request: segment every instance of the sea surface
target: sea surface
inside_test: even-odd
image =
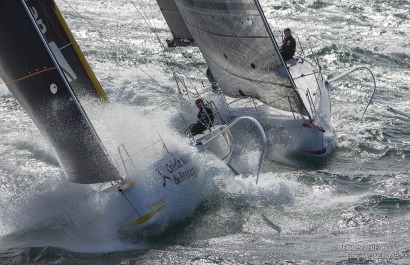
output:
[[[278,37],[283,28],[290,27],[303,45],[306,57],[318,59],[325,74],[331,78],[357,65],[367,66],[375,75],[377,87],[373,100],[362,119],[362,114],[373,90],[371,74],[366,70],[356,72],[348,78],[335,83],[332,92],[332,121],[336,135],[336,146],[330,157],[319,159],[283,157],[280,161],[265,160],[258,185],[251,178],[233,177],[225,178],[223,170],[210,176],[218,185],[215,194],[204,201],[190,217],[171,225],[159,235],[139,236],[121,233],[121,226],[105,198],[88,187],[67,181],[47,144],[28,116],[1,82],[0,91],[0,264],[282,264],[410,264],[410,114],[410,4],[409,0],[281,1],[262,0],[261,4],[274,32]],[[206,66],[197,47],[166,49],[164,40],[172,37],[154,0],[55,0],[72,32],[111,101],[111,108],[101,112],[89,110],[104,140],[118,137],[113,142],[138,138],[147,133],[143,125],[158,126],[159,134],[166,133],[168,124],[178,110],[177,88],[172,71],[184,77],[186,85],[201,88]]]

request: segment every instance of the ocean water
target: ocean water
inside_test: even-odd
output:
[[[115,209],[110,208],[106,197],[84,186],[71,183],[65,179],[52,153],[34,125],[4,85],[0,88],[0,264],[410,264],[410,175],[410,115],[410,42],[410,1],[389,1],[273,1],[262,0],[262,6],[276,35],[285,27],[289,27],[304,45],[307,57],[317,57],[326,75],[331,78],[356,65],[368,66],[376,76],[377,90],[365,116],[361,117],[372,89],[372,79],[367,71],[360,71],[334,84],[332,93],[332,121],[336,135],[336,148],[330,156],[322,160],[284,157],[281,161],[264,161],[260,181],[257,186],[251,178],[224,178],[224,172],[211,176],[217,187],[215,194],[202,203],[190,217],[170,226],[160,235],[144,237],[122,233]],[[185,77],[186,85],[201,87],[206,66],[197,48],[162,49],[160,43],[171,36],[154,0],[99,0],[56,0],[77,41],[111,101],[112,105],[108,112],[99,113],[86,106],[106,141],[117,135],[122,140],[141,137],[146,131],[142,124],[158,125],[159,134],[166,134],[167,127],[178,109],[177,89],[172,74],[172,70]]]

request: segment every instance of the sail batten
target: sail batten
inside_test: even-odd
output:
[[[224,94],[231,97],[240,97],[244,95],[256,98],[275,108],[291,112],[296,111],[303,115],[308,113],[291,77],[286,64],[281,57],[278,46],[272,35],[261,10],[256,1],[250,0],[233,1],[223,0],[206,1],[202,0],[174,0],[184,20],[195,40],[217,83]]]

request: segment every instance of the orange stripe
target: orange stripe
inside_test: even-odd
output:
[[[52,68],[45,69],[25,76],[14,80],[5,82],[6,85],[15,83],[17,82],[28,78],[42,73],[48,71],[52,70],[56,70],[57,69],[56,67],[52,67]]]

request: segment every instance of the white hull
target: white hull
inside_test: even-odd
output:
[[[126,202],[131,215],[126,219],[124,228],[136,231],[160,233],[169,224],[187,217],[197,208],[200,203],[212,193],[212,180],[208,171],[211,165],[220,165],[233,175],[239,173],[233,170],[229,163],[234,147],[234,139],[229,129],[231,125],[216,125],[202,134],[196,135],[193,139],[196,149],[192,149],[190,154],[186,151],[172,152],[168,151],[153,164],[137,170],[137,174],[129,174],[130,170],[126,169],[128,177],[121,183],[106,190],[117,190]],[[262,135],[264,145],[259,163],[261,163],[266,145],[266,137]],[[260,132],[264,132],[258,123],[254,121]],[[132,161],[123,161],[125,165],[133,164]],[[260,165],[255,175],[259,177]],[[128,154],[124,147],[124,154]]]
[[[207,185],[210,184],[210,180],[197,164],[193,162],[189,155],[173,153],[167,153],[155,163],[142,170],[136,175],[131,176],[122,182],[107,189],[107,191],[113,192],[117,192],[123,206],[125,202],[126,215],[122,228],[126,231],[149,233],[161,233],[169,224],[187,217],[197,208],[201,201],[205,199],[207,194],[211,192]]]
[[[299,114],[275,109],[259,101],[248,98],[230,98],[218,93],[209,92],[204,97],[208,100],[213,100],[218,107],[219,112],[225,120],[229,121],[238,117],[245,116],[249,116],[255,118],[263,127],[267,136],[269,153],[275,152],[276,148],[285,149],[287,153],[296,154],[305,154],[315,156],[326,156],[331,151],[333,144],[333,130],[331,126],[331,107],[329,95],[329,83],[323,79],[315,79],[313,75],[311,79],[307,78],[302,79],[304,83],[297,83],[298,87],[318,87],[317,92],[313,100],[313,104],[305,104],[311,106],[313,115],[311,121],[306,117]],[[310,66],[304,67],[297,63],[290,68],[292,74],[301,74],[294,71],[311,71]],[[308,102],[307,96],[302,96],[303,100]],[[299,92],[303,95],[302,91]]]

